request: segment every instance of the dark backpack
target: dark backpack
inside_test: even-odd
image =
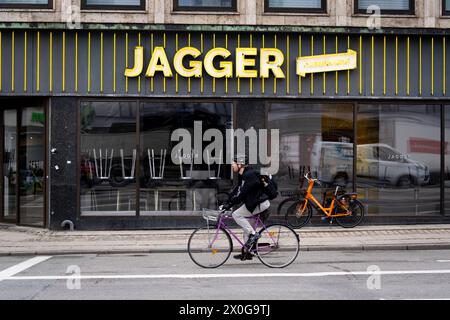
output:
[[[278,187],[272,175],[260,175],[260,180],[264,191],[267,196],[268,196],[269,200],[275,199],[278,195]]]

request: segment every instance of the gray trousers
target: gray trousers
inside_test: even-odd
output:
[[[244,242],[246,242],[251,234],[255,234],[254,226],[257,219],[247,219],[247,218],[257,214],[269,208],[271,203],[267,200],[257,206],[253,212],[249,211],[244,204],[232,213],[232,215],[237,224],[242,227],[244,234]]]

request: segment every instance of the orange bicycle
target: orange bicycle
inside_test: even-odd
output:
[[[293,203],[288,209],[285,216],[286,221],[291,227],[298,228],[302,227],[308,223],[312,216],[312,206],[314,206],[317,212],[319,210],[325,214],[325,219],[330,218],[332,224],[333,218],[341,226],[345,228],[352,228],[360,224],[364,217],[364,207],[361,202],[357,198],[357,193],[345,193],[338,196],[339,184],[336,188],[330,203],[329,206],[323,205],[311,194],[315,183],[321,184],[318,179],[312,179],[308,177],[309,172],[304,176],[308,183],[308,187],[304,196]]]

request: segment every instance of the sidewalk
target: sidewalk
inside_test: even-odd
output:
[[[186,252],[187,244],[192,229],[181,230],[111,231],[57,231],[4,224],[0,224],[0,256],[11,255],[44,255],[75,254],[138,253],[167,252]],[[306,227],[296,231],[300,234],[300,246],[302,251],[349,250],[417,250],[450,249],[450,224],[430,225],[373,226],[363,226],[352,229],[344,229],[338,226],[330,227]]]

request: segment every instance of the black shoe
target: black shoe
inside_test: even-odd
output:
[[[247,252],[248,253],[243,253],[236,255],[233,256],[233,258],[243,261],[248,260],[252,260],[253,256],[251,253]]]
[[[250,235],[249,238],[245,244],[245,246],[249,251],[252,247],[260,237],[259,233],[257,233]]]
[[[233,258],[244,261],[245,260],[252,260],[253,255],[249,252],[242,248],[241,250],[241,254],[235,255],[234,254]]]

